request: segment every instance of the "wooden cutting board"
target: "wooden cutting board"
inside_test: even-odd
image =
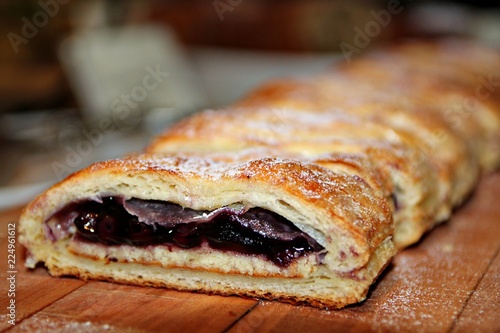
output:
[[[8,268],[8,225],[17,225],[20,208],[0,213],[0,282],[0,330],[11,332],[141,332],[325,332],[333,331],[352,332],[368,331],[383,332],[500,332],[500,172],[483,178],[477,190],[465,204],[457,210],[452,219],[429,233],[417,244],[399,253],[369,292],[367,301],[341,310],[326,311],[313,308],[247,298],[214,296],[169,290],[118,285],[104,282],[85,282],[70,278],[51,278],[43,266],[31,271],[24,268],[25,249],[17,242],[15,247],[16,261],[15,269]],[[15,326],[9,323],[9,301],[15,300]],[[9,294],[11,275],[15,280],[15,295]]]

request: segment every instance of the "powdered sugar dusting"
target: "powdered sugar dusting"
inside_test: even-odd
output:
[[[35,314],[34,316],[21,322],[20,324],[16,325],[16,332],[38,332],[65,333],[69,332],[90,333],[95,333],[106,332],[113,333],[117,332],[130,333],[134,332],[135,333],[146,332],[135,328],[115,327],[115,326],[103,323],[102,324],[89,321],[76,321],[68,318],[39,314]]]
[[[374,323],[376,331],[388,330],[401,331],[429,331],[429,323],[433,323],[431,328],[436,331],[445,331],[447,327],[456,316],[458,311],[454,305],[458,302],[462,301],[467,298],[468,294],[461,295],[455,291],[425,286],[418,282],[412,281],[398,281],[394,288],[383,303],[377,304]],[[455,309],[448,313],[448,320],[443,320],[436,318],[436,314],[442,315],[444,308]],[[447,297],[442,296],[446,293]]]
[[[353,308],[354,312],[366,312],[370,314],[369,321],[372,329],[377,332],[393,331],[398,332],[443,332],[449,330],[472,292],[463,282],[457,282],[457,279],[466,279],[472,282],[479,278],[475,272],[463,272],[457,256],[450,256],[444,249],[442,253],[436,251],[433,259],[429,259],[427,254],[415,250],[408,253],[401,253],[396,256],[391,270],[379,283],[362,306],[358,308]]]

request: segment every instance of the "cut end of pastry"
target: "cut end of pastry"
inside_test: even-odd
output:
[[[277,299],[336,308],[362,300],[370,286],[396,251],[391,236],[394,227],[386,199],[370,187],[363,179],[331,171],[316,164],[269,157],[243,161],[219,154],[218,159],[143,154],[123,159],[97,163],[75,174],[47,191],[28,206],[21,217],[21,241],[31,252],[31,263],[44,262],[53,276],[73,275],[86,279],[99,279],[141,285],[147,285],[223,294],[241,294],[269,299]]]

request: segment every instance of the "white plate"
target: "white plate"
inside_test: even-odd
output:
[[[52,185],[56,181],[48,181],[34,184],[30,184],[18,186],[6,187],[0,188],[0,210],[2,210],[13,207],[24,205],[31,201],[35,196],[41,193],[46,189]]]

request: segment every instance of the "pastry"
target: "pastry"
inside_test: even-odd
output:
[[[393,227],[391,210],[382,191],[372,187],[360,177],[331,170],[322,165],[340,163],[326,158],[320,163],[281,157],[251,157],[261,155],[250,153],[239,156],[219,154],[193,156],[146,154],[94,164],[48,190],[28,206],[22,217],[22,241],[32,253],[28,265],[43,260],[53,276],[72,275],[87,279],[102,279],[116,282],[230,294],[243,294],[336,308],[364,299],[369,286],[396,252],[391,238]],[[354,159],[340,158],[348,162]]]
[[[481,174],[497,169],[500,161],[500,96],[493,81],[485,91],[476,79],[500,72],[498,53],[467,42],[445,40],[431,43],[413,42],[371,52],[347,64],[340,64],[308,78],[289,78],[266,83],[224,109],[202,111],[175,124],[156,137],[143,152],[119,159],[98,162],[68,177],[39,196],[24,209],[20,223],[20,240],[28,249],[28,267],[43,261],[53,276],[72,275],[82,278],[223,294],[247,295],[337,309],[363,300],[372,284],[397,251],[417,242],[423,234],[448,218],[473,190]],[[463,54],[456,54],[461,47],[468,50]]]

